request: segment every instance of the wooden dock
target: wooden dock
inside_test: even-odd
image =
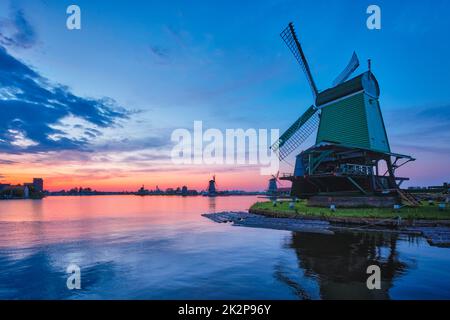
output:
[[[426,239],[430,245],[442,247],[450,247],[450,228],[448,227],[418,227],[414,228],[408,228],[408,230],[411,230],[420,232],[422,236]]]
[[[330,223],[326,221],[301,219],[279,218],[273,218],[260,215],[243,212],[222,212],[218,213],[210,213],[201,215],[207,218],[218,223],[230,223],[235,226],[240,226],[258,228],[263,228],[281,230],[304,232],[310,233],[333,234],[335,233],[329,228],[331,227]]]

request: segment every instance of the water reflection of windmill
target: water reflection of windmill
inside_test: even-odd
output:
[[[311,134],[317,130],[315,145],[297,155],[294,174],[280,179],[292,181],[292,196],[307,198],[323,194],[387,195],[406,197],[399,188],[401,182],[409,179],[396,177],[394,172],[397,168],[414,159],[409,156],[391,153],[378,99],[380,91],[377,81],[370,68],[365,72],[351,79],[347,80],[359,66],[359,60],[354,52],[348,67],[338,77],[330,89],[319,92],[292,23],[280,35],[297,60],[305,73],[313,94],[314,104],[309,107],[280,138],[271,148],[279,154],[279,158],[283,160],[299,147]],[[387,170],[383,175],[380,170]]]
[[[371,233],[338,233],[331,235],[294,232],[288,246],[295,250],[298,259],[299,267],[303,272],[306,278],[317,280],[319,291],[319,297],[323,299],[390,299],[390,291],[399,277],[407,273],[409,269],[415,265],[415,261],[403,261],[397,249],[397,243],[400,239],[397,234]],[[307,289],[302,287],[302,282],[297,281],[280,266],[276,271],[276,278],[291,287],[300,298],[307,299],[313,296]],[[378,265],[381,270],[381,290],[369,290],[366,283],[368,277],[367,270],[368,265]]]

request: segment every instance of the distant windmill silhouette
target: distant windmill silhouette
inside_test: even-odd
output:
[[[209,181],[208,188],[208,195],[216,195],[217,193],[217,185],[215,177],[215,175],[213,175],[213,179]]]
[[[282,185],[281,181],[279,179],[279,170],[276,175],[272,175],[272,178],[269,179],[269,182],[267,192],[270,194],[276,194],[278,191],[278,184]]]

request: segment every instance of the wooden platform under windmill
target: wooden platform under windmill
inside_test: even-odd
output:
[[[311,203],[315,202],[324,205],[340,203],[357,206],[365,205],[380,206],[390,206],[401,203],[410,206],[418,205],[417,199],[400,188],[401,183],[409,178],[397,177],[395,173],[398,168],[415,159],[410,156],[391,152],[387,134],[379,103],[380,90],[378,82],[372,72],[369,59],[368,70],[350,79],[351,74],[359,67],[359,61],[355,52],[348,65],[334,82],[332,87],[319,92],[313,79],[311,71],[302,48],[296,34],[292,22],[280,35],[297,60],[305,73],[313,94],[314,102],[293,124],[272,147],[282,161],[301,146],[311,134],[317,132],[315,144],[297,155],[294,172],[279,179],[292,181],[291,197],[309,198]]]

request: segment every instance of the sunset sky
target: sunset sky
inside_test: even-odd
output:
[[[435,185],[450,180],[450,43],[450,21],[447,17],[450,7],[449,1],[314,1],[104,1],[24,0],[0,1],[0,183],[20,183],[42,176],[47,190],[58,190],[81,186],[104,190],[137,190],[143,183],[147,188],[187,186],[204,190],[210,177],[216,173],[219,189],[264,190],[269,177],[260,175],[259,165],[174,165],[170,158],[172,130],[179,128],[192,129],[194,120],[202,120],[205,128],[286,129],[313,102],[305,76],[278,35],[288,22],[293,20],[319,89],[326,89],[345,66],[353,51],[357,52],[362,63],[359,72],[365,71],[367,59],[372,59],[372,69],[382,87],[380,101],[392,151],[413,156],[418,159],[400,171],[400,175],[411,177],[410,185]],[[366,26],[366,6],[376,3],[382,9],[382,30],[368,30]],[[81,7],[82,30],[66,29],[66,9],[72,3]],[[292,156],[281,168],[281,172],[291,172],[294,161]],[[311,138],[302,148],[311,146]]]

